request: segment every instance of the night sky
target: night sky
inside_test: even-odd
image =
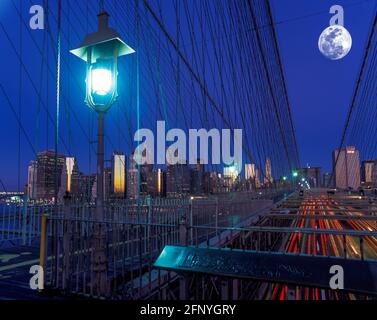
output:
[[[321,166],[324,172],[331,169],[331,151],[338,146],[346,114],[354,91],[355,85],[365,48],[376,6],[376,0],[271,0],[281,54],[298,142],[302,165]],[[17,121],[5,98],[1,95],[0,100],[1,115],[0,120],[1,151],[0,164],[0,177],[8,190],[16,190],[18,183],[18,129]],[[329,8],[335,4],[343,5],[345,13],[345,26],[352,36],[353,44],[350,53],[343,59],[336,61],[327,60],[319,51],[317,44],[319,35],[329,24],[330,17]],[[31,85],[27,83],[27,75],[23,73],[23,85],[21,99],[22,122],[32,144],[37,151],[53,147],[53,127],[36,137],[35,130],[37,123],[38,98],[35,94]],[[19,72],[19,64],[2,29],[0,29],[1,59],[0,83],[4,86],[11,100],[16,112],[18,112]],[[71,124],[68,132],[62,127],[64,133],[73,144],[71,154],[78,155],[80,164],[84,171],[93,171],[95,158],[91,159],[86,155],[89,147],[84,138],[82,130],[76,124]],[[0,20],[18,48],[20,31],[19,17],[12,3],[18,4],[19,0],[0,0]],[[23,58],[38,86],[41,84],[37,76],[41,63],[38,54],[26,30],[23,30]],[[94,118],[84,105],[82,96],[73,87],[76,80],[66,76],[63,81],[67,89],[66,94],[71,97],[78,97],[73,105],[77,116],[82,117],[89,130],[93,127]],[[24,135],[21,134],[20,182],[22,187],[26,182],[27,165],[34,157],[32,149]],[[69,28],[66,32],[71,40],[71,48],[77,45],[84,36],[83,31]],[[83,74],[84,66],[74,58],[70,58],[71,67]],[[39,3],[25,0],[22,7],[22,15],[27,18],[30,5]],[[49,81],[50,95],[48,100],[53,108],[55,90],[53,81]],[[116,106],[109,117],[114,120],[114,124],[109,124],[110,131],[120,115]],[[113,148],[122,148],[122,136],[115,134]],[[78,14],[82,17],[81,28],[91,30],[87,23],[87,14]],[[43,44],[43,31],[33,31],[38,42]],[[47,120],[40,118],[38,124],[41,129]],[[42,84],[42,91],[47,93],[46,80]],[[64,60],[68,55],[68,46],[61,49],[65,52]],[[63,123],[73,123],[72,119],[64,118]],[[77,78],[84,87],[83,75]]]

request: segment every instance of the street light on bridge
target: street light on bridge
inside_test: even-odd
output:
[[[118,57],[131,54],[136,51],[124,42],[116,31],[108,26],[108,21],[109,15],[105,12],[101,12],[98,16],[98,31],[87,35],[79,47],[70,51],[73,54],[86,62],[86,94],[85,101],[88,106],[98,113],[98,130],[97,153],[97,173],[96,171],[97,182],[95,219],[97,222],[94,237],[94,253],[93,268],[95,272],[96,286],[99,294],[106,294],[107,290],[106,243],[106,232],[99,222],[104,222],[104,114],[111,108],[117,97]]]
[[[99,114],[107,112],[118,97],[117,88],[118,64],[118,57],[131,54],[136,51],[125,43],[114,29],[108,27],[108,13],[103,12],[98,15],[98,31],[87,35],[79,48],[69,51],[73,54],[86,62],[87,66],[86,81],[86,96],[85,103]]]

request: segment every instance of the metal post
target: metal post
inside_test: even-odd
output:
[[[28,202],[27,195],[25,192],[23,206],[22,224],[22,244],[25,245],[26,245],[27,226],[27,214]]]
[[[229,299],[229,280],[222,280],[221,283],[220,296],[220,300],[223,300],[228,301]]]
[[[103,214],[104,194],[104,113],[99,111],[98,116],[98,139],[97,144],[98,142],[97,149],[97,176],[96,205],[97,209],[95,219],[102,221],[104,216]]]
[[[190,231],[190,245],[193,245],[193,199],[190,199],[189,208],[190,206],[190,216],[189,220],[190,219],[189,223]]]
[[[45,214],[43,214],[41,218],[41,229],[40,248],[40,262],[39,264],[42,268],[43,280],[42,278],[43,288],[44,286],[45,280],[46,252],[46,244],[47,224],[47,215]]]
[[[73,222],[71,218],[71,195],[67,191],[63,199],[64,201],[64,219],[63,226],[64,230],[63,241],[63,266],[62,271],[63,269],[62,284],[63,290],[67,288],[67,284],[69,283],[70,273],[70,260],[71,250],[70,245],[72,234],[72,224]]]
[[[220,235],[219,234],[218,229],[218,220],[219,208],[219,204],[218,197],[216,197],[216,213],[215,220],[216,236]]]
[[[105,216],[104,211],[104,112],[98,112],[98,129],[97,162],[97,192],[94,229],[94,255],[92,264],[93,264],[95,286],[95,293],[100,296],[106,295],[108,290],[107,279],[107,259],[105,250],[106,248],[106,232],[104,224],[103,226]]]
[[[179,226],[179,239],[180,245],[185,246],[187,246],[187,219],[185,214],[184,214],[180,217]],[[179,284],[180,289],[179,292],[180,300],[186,300],[188,297],[188,287],[186,277],[187,279],[187,275],[183,274],[180,279],[179,281],[180,285]]]

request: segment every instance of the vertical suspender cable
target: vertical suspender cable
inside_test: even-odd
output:
[[[21,128],[19,124],[18,129],[18,174],[17,187],[17,191],[21,191],[20,188],[20,182],[21,162]],[[22,94],[22,66],[20,62],[19,67],[19,85],[18,114],[19,118],[21,118],[21,114]],[[22,16],[20,16],[19,19],[19,29],[20,27],[19,34],[19,47],[21,59],[22,59],[22,39],[23,41],[22,34]],[[21,0],[19,1],[20,11],[21,9]]]
[[[61,0],[58,0],[58,22],[57,29],[58,27],[57,34],[57,51],[56,72],[57,70],[56,79],[56,115],[55,138],[55,208],[57,204],[58,188],[58,151],[59,129],[60,106],[60,55],[61,45],[60,41],[61,41],[60,37],[61,21]]]
[[[58,7],[57,40],[57,57],[56,66],[57,70],[56,79],[56,115],[55,138],[55,181],[54,185],[55,189],[54,196],[54,210],[55,216],[57,216],[58,210],[58,157],[58,150],[59,128],[59,124],[60,102],[60,40],[61,18],[61,0],[58,0]],[[59,255],[58,248],[58,238],[56,234],[57,228],[56,224],[53,232],[53,236],[52,240],[53,246],[53,253],[56,257]],[[55,278],[54,276],[55,281],[58,281],[58,274],[59,272],[57,263],[58,259],[54,259],[54,264]],[[56,282],[55,285],[59,285]]]
[[[140,90],[139,71],[140,73],[139,67],[140,53],[139,55],[140,45],[140,26],[139,5],[139,0],[136,0],[136,23],[137,41],[136,60],[137,58],[136,65],[136,91],[137,98],[136,96],[137,108],[137,130],[139,136],[140,122]],[[138,198],[140,197],[141,187],[140,189],[141,178],[140,165],[140,161],[138,164]],[[140,138],[138,135],[138,140],[140,140]]]

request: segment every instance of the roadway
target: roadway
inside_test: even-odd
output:
[[[376,220],[372,220],[352,219],[352,217],[359,216],[368,216],[365,203],[360,197],[352,195],[335,196],[330,198],[326,195],[318,193],[310,193],[303,198],[296,211],[298,217],[292,220],[291,227],[300,229],[302,228],[363,231],[364,230],[373,231],[377,230]],[[279,250],[291,253],[330,256],[362,259],[377,259],[377,241],[376,237],[364,237],[361,241],[359,237],[322,234],[309,234],[291,233],[285,240]],[[301,300],[354,299],[363,298],[350,293],[345,294],[338,291],[310,288],[293,287],[288,285],[274,284],[271,290],[267,291],[264,297],[266,299],[279,300]],[[289,202],[284,206],[292,210],[296,204],[300,202],[299,197],[297,203]],[[309,215],[315,215],[324,216],[324,218],[310,218]],[[345,216],[344,219],[337,218],[331,219],[327,217],[334,216]]]

